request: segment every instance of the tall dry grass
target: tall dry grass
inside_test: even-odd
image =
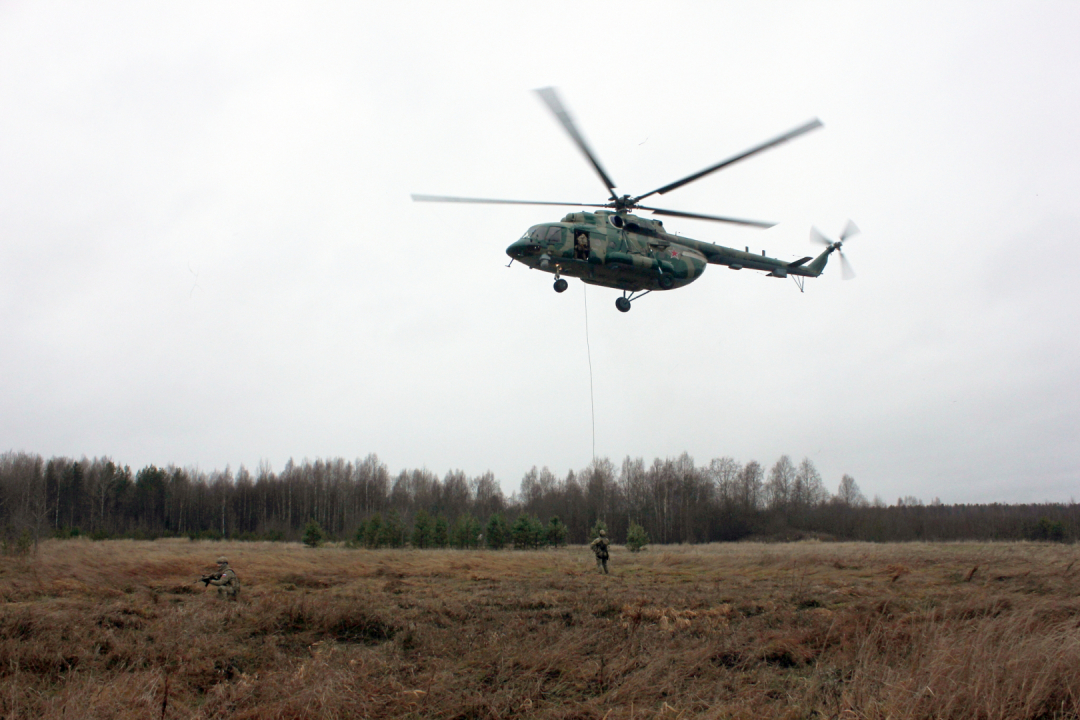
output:
[[[806,543],[656,547],[638,555],[614,551],[611,576],[597,575],[591,555],[582,547],[539,552],[371,551],[264,544],[49,541],[33,559],[0,558],[0,716],[42,718],[339,718],[370,717],[507,718],[701,717],[734,718],[1080,718],[1080,562],[1073,546],[1022,544],[879,545]],[[223,602],[191,581],[224,552],[244,582],[240,603]]]

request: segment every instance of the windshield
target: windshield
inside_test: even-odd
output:
[[[542,225],[536,226],[529,229],[524,237],[535,243],[561,243],[563,228],[559,226],[551,226]]]

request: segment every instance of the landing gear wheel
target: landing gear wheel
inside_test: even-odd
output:
[[[658,279],[658,283],[659,287],[663,290],[669,290],[674,286],[674,281],[671,276],[666,274],[661,274]]]
[[[566,280],[560,278],[555,281],[553,286],[555,291],[558,293],[562,293],[568,288],[568,284]]]
[[[617,298],[615,303],[616,307],[619,311],[624,313],[629,311],[631,308],[631,303],[627,298],[623,297]]]

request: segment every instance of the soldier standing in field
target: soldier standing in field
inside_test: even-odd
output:
[[[217,558],[218,572],[208,578],[207,583],[217,586],[218,598],[237,601],[240,590],[240,583],[235,573],[229,566],[228,559],[224,556]]]
[[[597,537],[591,542],[590,546],[596,558],[598,572],[602,567],[603,573],[608,574],[608,569],[607,564],[609,556],[609,545],[606,536],[606,531],[601,529]]]

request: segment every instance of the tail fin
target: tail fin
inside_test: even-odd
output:
[[[824,269],[827,263],[829,255],[832,253],[834,248],[829,247],[803,268],[805,274],[814,277],[819,276]]]

